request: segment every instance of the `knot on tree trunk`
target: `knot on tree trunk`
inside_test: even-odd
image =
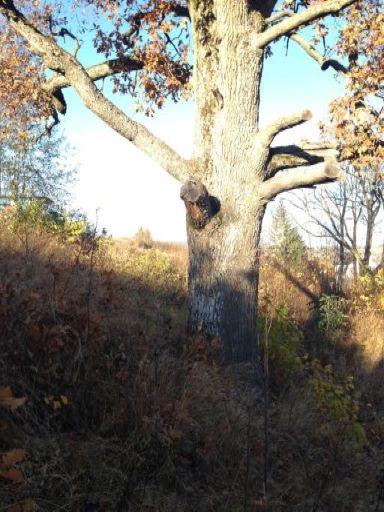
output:
[[[220,208],[220,204],[218,199],[212,196],[210,196],[205,186],[200,182],[191,180],[187,180],[183,185],[180,192],[180,198],[184,201],[187,211],[190,224],[197,229],[201,229],[205,227],[218,212]]]

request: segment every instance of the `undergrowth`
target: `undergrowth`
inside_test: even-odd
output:
[[[268,344],[269,383],[268,438],[264,427],[265,413],[262,394],[246,381],[238,378],[238,370],[218,364],[219,346],[185,335],[186,305],[186,270],[184,248],[177,246],[156,246],[143,248],[134,243],[97,238],[95,234],[63,236],[63,230],[51,229],[41,223],[12,225],[8,216],[1,216],[0,249],[0,511],[19,512],[33,511],[122,511],[197,512],[222,511],[373,512],[384,510],[383,470],[384,427],[382,355],[378,351],[380,331],[373,332],[366,319],[382,326],[380,277],[373,282],[365,280],[342,305],[330,297],[311,305],[309,295],[325,296],[320,284],[313,276],[313,267],[300,267],[300,275],[284,276],[269,264],[263,263],[260,304],[260,339],[263,352]],[[370,333],[376,347],[371,351],[361,332]],[[296,287],[295,277],[306,286],[308,293]]]

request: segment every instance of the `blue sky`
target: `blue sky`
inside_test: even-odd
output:
[[[86,212],[90,219],[94,219],[98,208],[99,227],[104,227],[115,236],[132,236],[140,226],[148,228],[156,240],[186,240],[184,206],[179,198],[180,185],[150,159],[121,137],[86,109],[73,91],[67,90],[65,94],[69,111],[61,123],[69,141],[75,148],[75,158],[78,169],[78,180],[74,187],[74,205]],[[262,85],[261,122],[266,123],[281,115],[290,114],[308,108],[314,113],[313,118],[310,122],[284,133],[280,138],[280,143],[299,142],[303,137],[314,141],[318,138],[317,125],[320,119],[325,118],[329,101],[343,93],[342,84],[337,81],[332,69],[322,73],[318,64],[307,56],[294,42],[290,43],[288,55],[285,55],[285,43],[281,42],[273,46],[274,56],[266,60]],[[134,112],[132,101],[127,97],[113,95],[113,101],[130,115],[144,123],[150,129],[186,157],[191,153],[194,109],[193,102],[169,103],[151,119]],[[83,57],[87,64],[92,63],[91,52],[85,50]]]

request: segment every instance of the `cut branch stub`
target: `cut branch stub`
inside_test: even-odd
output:
[[[220,208],[219,201],[216,197],[210,196],[205,186],[201,182],[189,180],[183,184],[180,193],[180,198],[184,201],[187,211],[190,224],[197,229],[201,229],[205,227],[218,212]]]

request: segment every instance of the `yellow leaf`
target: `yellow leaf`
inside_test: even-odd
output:
[[[60,395],[61,400],[63,404],[64,405],[68,405],[69,401],[67,396],[63,395]]]
[[[60,401],[56,400],[54,400],[52,405],[54,410],[56,410],[60,409],[62,405]]]

